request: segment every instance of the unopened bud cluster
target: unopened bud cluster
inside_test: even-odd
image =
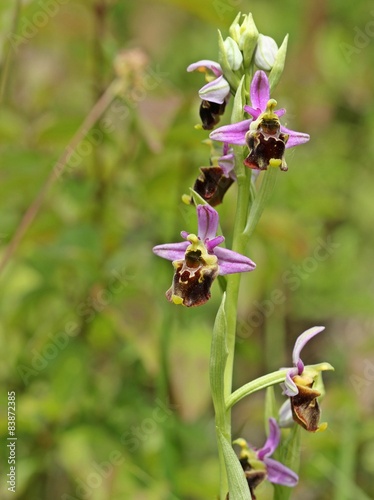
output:
[[[251,14],[245,15],[239,13],[230,27],[229,32],[230,36],[223,40],[220,32],[220,46],[219,61],[223,69],[223,73],[235,92],[241,76],[250,70],[253,74],[255,68],[273,73],[272,78],[278,82],[284,68],[286,50],[287,48],[287,35],[279,49],[275,40],[269,36],[259,33],[255,23]]]

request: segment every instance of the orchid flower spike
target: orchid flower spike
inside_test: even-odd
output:
[[[210,133],[210,139],[235,145],[248,146],[249,152],[243,163],[248,167],[257,170],[265,170],[270,166],[279,167],[284,171],[288,170],[284,155],[286,149],[305,143],[311,138],[308,134],[287,129],[280,122],[279,118],[285,114],[285,109],[275,110],[277,102],[270,98],[270,88],[268,78],[264,71],[256,71],[250,89],[251,106],[244,106],[244,110],[253,117],[244,121],[221,127]]]
[[[278,446],[280,441],[280,430],[276,421],[274,418],[269,418],[269,435],[263,447],[258,449],[248,444],[244,439],[240,438],[233,443],[238,444],[241,448],[239,459],[246,477],[251,495],[252,500],[256,500],[254,490],[265,478],[274,484],[278,484],[290,487],[294,487],[298,482],[298,477],[296,473],[278,461],[270,458]]]
[[[155,254],[172,262],[175,271],[172,285],[166,293],[167,300],[176,304],[182,304],[188,307],[202,305],[208,301],[211,295],[210,290],[212,283],[217,276],[221,275],[251,271],[255,269],[255,264],[247,257],[236,252],[217,246],[224,242],[224,237],[216,235],[219,222],[219,216],[216,210],[208,205],[197,205],[198,229],[197,235],[183,231],[181,235],[186,241],[155,246],[152,250]]]
[[[187,68],[188,72],[196,71],[205,72],[208,83],[199,90],[199,96],[202,101],[200,107],[200,117],[202,121],[202,128],[205,130],[212,130],[219,121],[221,116],[223,114],[230,95],[230,85],[223,76],[223,72],[219,63],[209,60],[203,60],[190,64]],[[214,75],[209,77],[209,70]]]
[[[287,402],[282,406],[281,413],[281,421],[289,421],[290,411],[291,410],[293,420],[307,430],[313,432],[320,431],[326,429],[327,423],[319,424],[320,416],[320,410],[318,401],[322,393],[313,386],[320,376],[321,371],[334,369],[329,363],[321,363],[317,365],[305,366],[300,356],[301,351],[311,338],[324,330],[323,326],[311,328],[301,334],[296,340],[292,355],[293,367],[288,369],[285,381],[282,385],[284,394],[290,397],[290,407]]]

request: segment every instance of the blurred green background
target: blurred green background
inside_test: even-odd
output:
[[[324,433],[302,434],[301,480],[292,498],[306,500],[374,499],[374,376],[373,301],[374,187],[373,164],[374,12],[371,2],[238,0],[81,0],[32,0],[17,2],[1,2],[0,198],[1,202],[0,249],[3,254],[23,215],[82,121],[114,77],[113,60],[122,49],[136,49],[149,61],[122,100],[116,100],[81,143],[66,170],[50,190],[36,218],[0,278],[1,498],[25,500],[63,499],[205,500],[217,498],[218,474],[213,416],[208,383],[208,364],[212,324],[220,299],[219,286],[214,284],[211,302],[201,308],[189,310],[170,305],[163,296],[172,279],[172,264],[155,257],[150,250],[156,244],[180,240],[180,230],[196,231],[195,209],[182,205],[181,197],[195,181],[200,166],[208,165],[209,149],[201,142],[208,134],[193,128],[199,120],[197,91],[203,83],[201,75],[184,71],[192,61],[217,58],[217,27],[226,32],[237,12],[252,12],[260,32],[272,36],[280,44],[286,32],[291,36],[285,73],[273,97],[287,109],[285,125],[311,134],[308,145],[287,152],[288,173],[280,175],[273,198],[252,238],[249,253],[258,269],[242,278],[235,386],[291,362],[292,345],[299,334],[310,326],[324,324],[327,330],[302,351],[305,363],[329,361],[337,371],[326,373],[322,420],[330,425]],[[264,393],[243,400],[233,411],[234,437],[243,436],[257,446],[262,446]],[[7,492],[6,397],[14,389],[17,400],[17,493]],[[236,191],[233,187],[218,210],[229,246],[233,222]],[[287,300],[276,305],[271,297],[279,289]],[[264,484],[258,498],[269,498],[271,487]]]

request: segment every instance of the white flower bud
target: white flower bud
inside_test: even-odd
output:
[[[256,65],[260,70],[269,71],[272,69],[278,51],[278,47],[275,41],[271,37],[259,34],[254,60]]]
[[[239,39],[238,44],[240,49],[244,52],[249,48],[251,49],[254,48],[258,38],[259,33],[256,26],[251,13],[247,15],[244,15],[242,25],[241,23],[239,34]],[[253,58],[251,52],[248,56],[250,55],[249,59]]]
[[[241,13],[239,12],[231,25],[229,29],[230,36],[238,43],[239,43],[240,33],[240,24],[239,22],[241,17]]]
[[[244,67],[246,70],[250,66],[255,48],[256,47],[257,39],[259,34],[251,13],[247,15],[243,15],[239,14],[238,15],[230,27],[229,32],[234,41],[236,42],[243,55],[244,63]],[[242,17],[242,22],[239,21]]]
[[[226,53],[226,56],[231,69],[235,71],[239,69],[243,61],[243,57],[237,43],[231,37],[227,37],[225,41],[224,40],[224,45]]]

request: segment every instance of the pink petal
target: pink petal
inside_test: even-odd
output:
[[[215,247],[216,247],[222,243],[226,239],[222,236],[218,236],[212,239],[208,240],[207,239],[205,244],[208,252],[210,253],[214,252]]]
[[[267,103],[270,98],[270,89],[268,79],[266,73],[263,71],[257,71],[254,76],[251,84],[250,91],[251,103],[253,108],[258,108],[262,111],[265,111]]]
[[[189,241],[183,241],[183,242],[158,245],[153,248],[153,252],[158,256],[171,261],[178,260],[183,260],[185,256],[185,252],[190,243]]]
[[[223,126],[218,128],[209,134],[210,139],[221,142],[238,145],[244,146],[246,143],[245,136],[249,129],[250,124],[253,120],[249,119],[229,125]]]
[[[225,177],[229,177],[230,173],[234,170],[235,162],[235,157],[233,153],[232,153],[222,156],[218,159],[218,164],[223,170]]]
[[[300,354],[303,347],[307,344],[309,340],[319,333],[325,329],[325,327],[322,326],[318,327],[313,327],[302,333],[297,339],[294,346],[292,357],[292,359],[294,366],[298,365],[299,361],[301,361]],[[299,369],[299,374],[301,374],[300,371]]]
[[[286,144],[286,148],[288,148],[296,146],[307,142],[310,140],[310,136],[308,134],[291,130],[283,126],[281,126],[281,132],[289,135],[289,138],[287,143]]]
[[[303,369],[299,372],[298,368],[294,368],[289,369],[286,375],[285,381],[282,385],[283,390],[283,394],[284,394],[290,397],[297,395],[299,391],[294,381],[293,382],[293,377],[299,374],[300,373],[302,373]]]
[[[273,459],[269,458],[263,459],[267,469],[267,479],[274,484],[279,484],[291,487],[295,487],[298,482],[298,475],[293,471],[281,463]]]
[[[258,459],[263,461],[263,459],[273,454],[279,443],[280,439],[280,430],[276,421],[274,418],[269,418],[269,435],[263,447],[257,451],[257,455]]]
[[[248,272],[254,270],[256,266],[254,262],[249,258],[231,250],[219,247],[214,249],[214,253],[218,258],[219,270],[219,274],[223,275],[242,272]]]
[[[243,108],[247,113],[253,117],[253,120],[255,120],[259,117],[262,112],[261,109],[257,108],[254,108],[248,105],[245,105]]]
[[[207,69],[211,70],[217,77],[223,74],[222,69],[219,63],[216,62],[211,60],[201,60],[199,61],[191,64],[187,67],[187,71],[190,72],[198,70],[198,71],[203,72]]]
[[[212,239],[216,237],[217,230],[219,221],[219,217],[218,213],[215,209],[208,205],[197,205],[198,229],[198,236],[203,243],[208,239]]]
[[[199,91],[199,95],[201,99],[211,102],[222,104],[230,92],[230,87],[229,83],[225,80],[223,76],[219,76],[219,77],[203,86]]]
[[[255,121],[258,118],[262,112],[259,108],[254,108],[250,106],[246,105],[245,104],[244,109],[245,111],[252,116]],[[279,117],[283,116],[286,112],[285,108],[282,108],[273,112]]]

